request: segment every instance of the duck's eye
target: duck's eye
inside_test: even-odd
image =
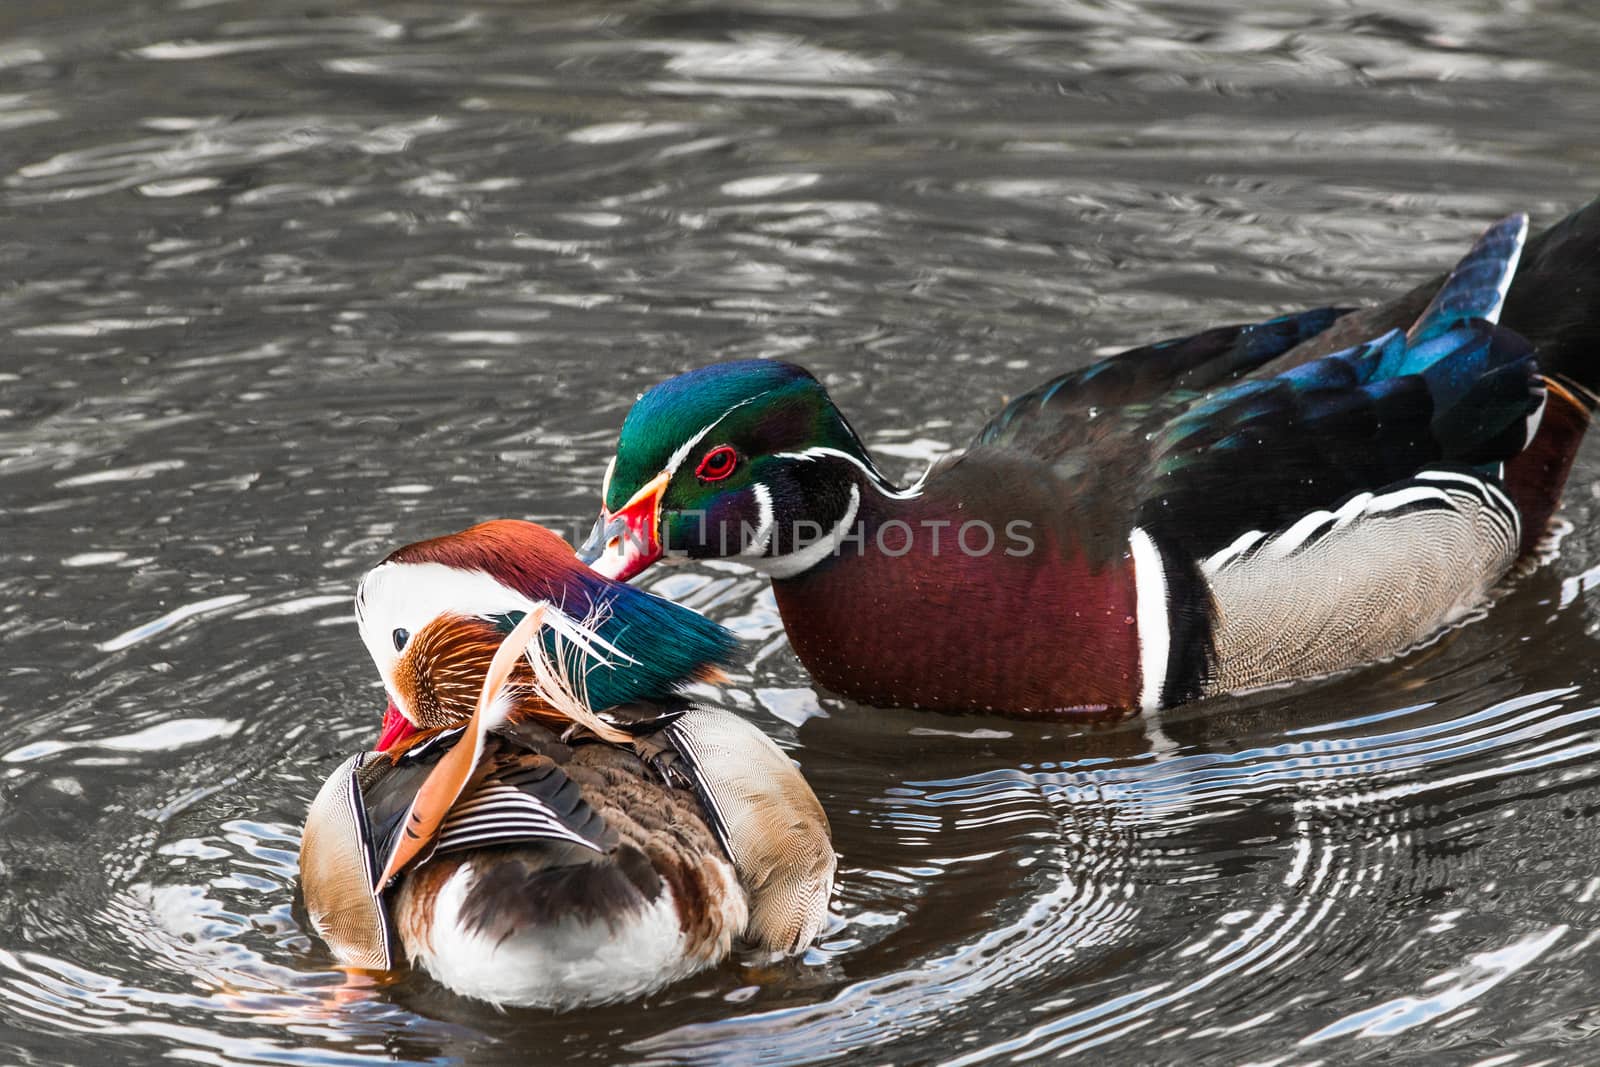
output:
[[[724,479],[732,474],[737,464],[738,457],[734,447],[727,445],[720,445],[707,452],[700,462],[696,470],[697,477],[704,482],[712,482]]]
[[[403,650],[410,637],[409,631],[403,628],[395,628],[392,633],[393,646],[398,653]]]

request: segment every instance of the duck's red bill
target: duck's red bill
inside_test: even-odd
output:
[[[408,737],[418,732],[417,728],[408,721],[391,699],[384,714],[379,738],[375,747],[377,751],[382,752]]]
[[[617,581],[628,581],[664,555],[660,535],[660,512],[662,497],[671,479],[670,472],[663,471],[638,491],[624,506],[613,513],[602,506],[601,514],[588,540],[577,551],[578,558],[600,574]]]

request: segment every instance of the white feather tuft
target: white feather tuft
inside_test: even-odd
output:
[[[547,651],[542,642],[529,641],[525,647],[525,654],[534,674],[533,692],[551,708],[606,740],[616,742],[627,742],[629,735],[605,723],[587,704],[586,672],[594,666],[609,666],[611,662],[595,650],[604,649],[632,663],[632,659],[599,636],[596,627],[603,616],[602,611],[594,611],[582,621],[573,619],[552,606],[546,604],[542,621],[554,634],[553,648]],[[597,661],[592,667],[585,664],[585,657]]]

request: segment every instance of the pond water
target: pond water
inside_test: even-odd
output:
[[[39,1063],[494,1063],[1009,1062],[1084,1053],[1092,1063],[1312,1064],[1412,1057],[1495,1065],[1600,1059],[1600,952],[1600,444],[1586,449],[1571,480],[1560,556],[1478,621],[1400,662],[1109,730],[869,709],[814,691],[786,645],[765,584],[718,564],[652,572],[644,583],[714,615],[750,642],[728,697],[798,758],[831,816],[841,868],[833,922],[814,951],[784,967],[740,959],[640,1003],[566,1015],[486,1010],[412,975],[382,986],[345,978],[293,910],[298,825],[322,775],[376,732],[382,695],[350,619],[352,583],[392,546],[498,515],[537,518],[571,535],[587,529],[622,413],[651,382],[715,358],[779,355],[811,366],[896,475],[962,442],[1008,397],[1105,349],[1325,302],[1379,300],[1448,265],[1488,220],[1521,208],[1545,225],[1598,191],[1600,18],[1581,0],[1419,0],[1406,4],[1114,0],[448,3],[11,0],[0,7],[0,563],[0,1061]]]

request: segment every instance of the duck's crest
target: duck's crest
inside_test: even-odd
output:
[[[706,617],[627,584],[611,581],[579,562],[570,543],[537,524],[515,520],[493,520],[453,534],[409,545],[391,554],[385,563],[437,563],[462,570],[481,572],[532,601],[547,601],[574,620],[581,620],[622,656],[584,652],[548,630],[542,638],[552,662],[568,662],[576,654],[579,668],[574,682],[590,707],[596,711],[635,701],[663,699],[695,682],[715,678],[733,656],[739,642],[731,632]],[[517,612],[505,618],[508,631],[522,616]]]

